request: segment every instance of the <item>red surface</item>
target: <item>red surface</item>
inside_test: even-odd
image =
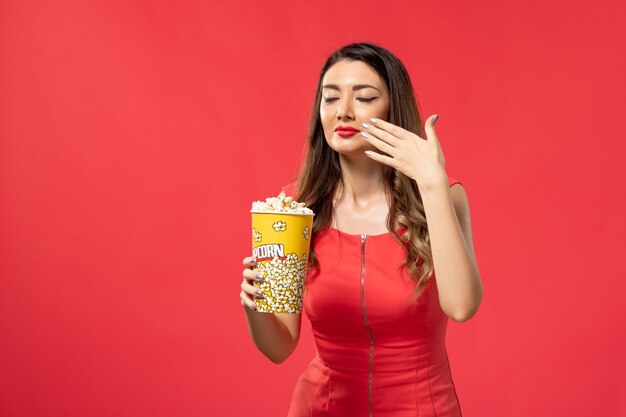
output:
[[[401,2],[389,7],[377,1],[331,2],[77,1],[0,1],[0,415],[4,417],[286,415],[295,381],[313,357],[314,345],[309,322],[303,319],[302,337],[294,354],[277,367],[253,346],[239,299],[242,259],[250,254],[249,203],[278,193],[299,166],[317,78],[326,55],[347,42],[366,40],[381,44],[402,58],[412,78],[424,119],[438,112],[437,132],[446,157],[448,174],[462,180],[470,202],[476,254],[485,292],[480,311],[468,322],[448,325],[448,353],[464,416],[614,416],[626,414],[625,318],[623,257],[626,204],[623,197],[625,138],[622,127],[626,87],[626,4],[617,1]]]

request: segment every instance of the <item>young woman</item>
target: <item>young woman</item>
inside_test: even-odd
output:
[[[447,175],[443,153],[434,126],[437,116],[432,116],[422,125],[409,76],[400,60],[384,48],[370,43],[355,43],[339,49],[328,58],[320,74],[308,136],[308,152],[298,180],[282,190],[315,211],[309,268],[305,281],[303,308],[311,322],[318,353],[297,381],[290,406],[288,417],[321,416],[462,416],[452,378],[445,345],[448,318],[461,322],[469,320],[477,311],[482,298],[482,285],[474,253],[468,199],[462,184]],[[255,283],[254,258],[246,257],[240,296],[254,343],[274,363],[281,363],[294,351],[299,339],[301,314],[255,312]]]

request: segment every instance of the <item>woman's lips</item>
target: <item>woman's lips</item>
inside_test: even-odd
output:
[[[344,137],[350,137],[360,132],[357,130],[337,130],[336,132],[339,136]]]

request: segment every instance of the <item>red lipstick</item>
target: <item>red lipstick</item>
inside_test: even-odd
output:
[[[350,126],[336,126],[335,130],[339,136],[344,137],[349,137],[354,135],[355,134],[360,132],[359,130]]]

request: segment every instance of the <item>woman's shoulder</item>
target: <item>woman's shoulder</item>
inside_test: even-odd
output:
[[[282,191],[288,196],[295,198],[295,197],[297,193],[297,181],[296,181],[283,185],[281,192]],[[462,185],[463,185],[459,179],[448,176],[448,181],[450,188],[453,184],[458,183]]]

